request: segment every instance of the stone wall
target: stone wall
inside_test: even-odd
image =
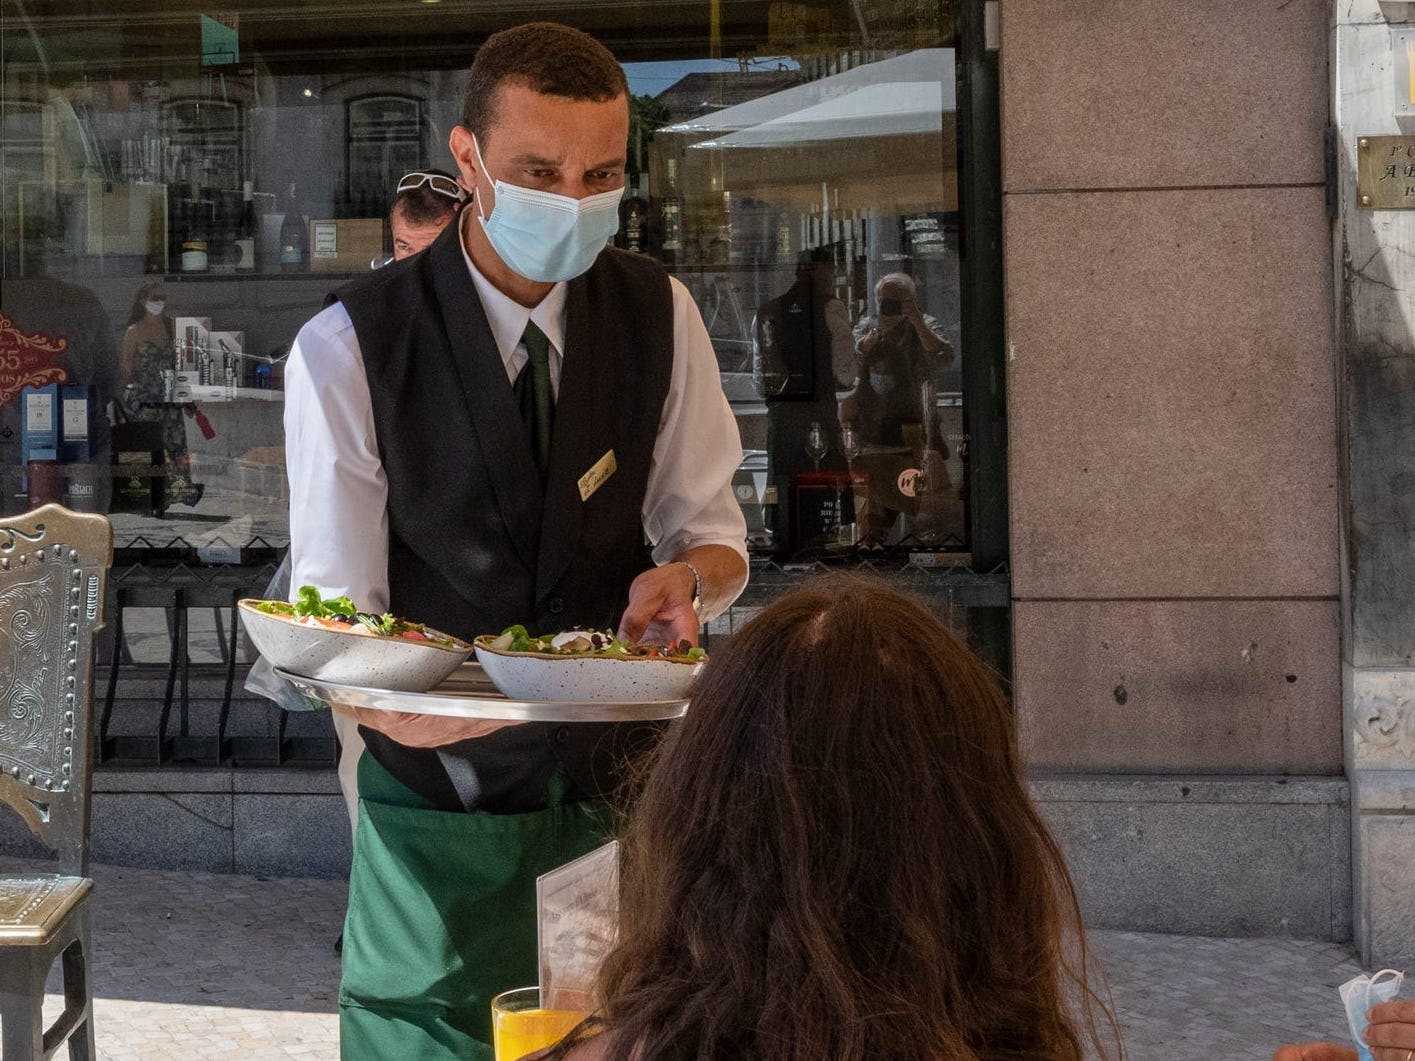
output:
[[[1337,406],[1329,220],[1324,205],[1323,135],[1329,107],[1327,6],[1321,0],[1257,3],[1004,0],[1001,11],[1009,455],[1016,703],[1020,736],[1032,769],[1048,776],[1048,791],[1094,923],[1184,931],[1280,931],[1340,938],[1350,930],[1346,899],[1328,871],[1345,867],[1344,787],[1341,715]],[[1232,878],[1235,837],[1245,837],[1260,880],[1276,869],[1317,874],[1313,893],[1257,893]],[[1167,774],[1228,779],[1211,812],[1179,812]],[[1273,783],[1255,776],[1300,776],[1311,803],[1269,799]],[[1139,868],[1124,888],[1086,886],[1124,874],[1116,858]],[[1196,866],[1213,867],[1215,889],[1186,886]],[[1233,888],[1226,914],[1219,917],[1221,885]]]

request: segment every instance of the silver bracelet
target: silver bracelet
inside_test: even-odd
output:
[[[687,567],[694,576],[694,585],[692,599],[692,606],[696,615],[701,613],[703,580],[699,570],[693,563],[683,560],[678,560],[673,562]]]

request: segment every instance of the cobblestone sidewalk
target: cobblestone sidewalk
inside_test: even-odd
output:
[[[291,1058],[332,1059],[338,1057],[336,1000],[339,968],[332,946],[343,916],[344,882],[185,873],[96,866],[94,929],[97,1046],[101,1061],[166,1061],[235,1057],[248,1061]],[[1267,1061],[1279,1043],[1324,1038],[1345,1041],[1344,1020],[1334,987],[1359,971],[1350,947],[1305,941],[1216,939],[1095,931],[1090,937],[1097,961],[1105,971],[1131,1061]],[[0,858],[0,871],[41,865]]]

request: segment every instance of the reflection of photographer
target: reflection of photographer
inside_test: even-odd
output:
[[[866,446],[921,446],[926,421],[935,449],[947,455],[942,433],[938,428],[936,408],[923,396],[922,386],[933,379],[935,366],[951,364],[954,354],[943,334],[942,323],[919,310],[913,278],[893,272],[881,278],[876,285],[877,315],[863,317],[854,329],[858,369],[854,390],[842,404],[841,421],[852,421]]]
[[[944,461],[948,452],[936,406],[934,382],[935,369],[952,363],[954,352],[944,336],[942,323],[920,310],[914,279],[900,272],[884,275],[875,286],[877,314],[862,318],[854,330],[858,372],[853,391],[841,402],[840,420],[856,429],[864,452],[858,465],[870,475],[870,509],[865,520],[867,533],[882,538],[899,513],[899,490],[894,485],[908,468],[927,469],[934,497],[948,481]]]
[[[866,432],[865,443],[898,445],[901,423],[920,424],[919,385],[926,379],[932,379],[934,367],[952,363],[954,351],[944,337],[942,323],[919,309],[914,279],[902,273],[890,273],[881,278],[876,285],[877,315],[863,317],[854,330],[858,369],[856,391],[865,405],[876,407],[883,427],[891,434],[891,439],[872,438],[865,424],[857,420],[857,426]],[[874,394],[874,401],[863,392]]]

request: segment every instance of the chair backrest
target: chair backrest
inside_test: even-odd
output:
[[[0,519],[0,802],[15,808],[39,839],[57,852],[61,873],[87,875],[94,636],[103,624],[107,574],[112,562],[112,527],[105,516],[76,513],[53,503],[19,516]]]

